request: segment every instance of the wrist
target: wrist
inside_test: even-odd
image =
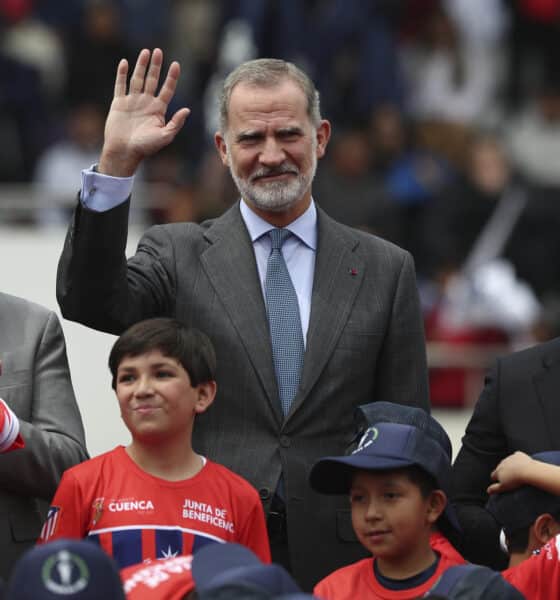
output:
[[[140,161],[138,158],[121,153],[112,153],[103,149],[96,169],[98,173],[115,177],[129,177],[134,175],[139,165]]]

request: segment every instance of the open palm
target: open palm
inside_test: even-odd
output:
[[[182,127],[190,111],[186,108],[179,109],[166,124],[165,118],[168,106],[174,94],[181,68],[176,61],[171,64],[160,91],[156,94],[158,86],[163,58],[162,51],[156,48],[150,58],[150,51],[145,49],[140,52],[127,89],[128,62],[123,59],[118,65],[114,96],[105,126],[104,146],[100,163],[100,171],[115,175],[132,175],[143,158],[155,153],[173,140]]]

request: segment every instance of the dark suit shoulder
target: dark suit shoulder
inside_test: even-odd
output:
[[[499,358],[497,361],[499,368],[513,373],[517,372],[521,372],[522,376],[526,376],[526,370],[529,368],[537,368],[543,365],[550,366],[560,361],[560,337],[517,351]]]

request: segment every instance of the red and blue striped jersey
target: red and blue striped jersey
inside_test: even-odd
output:
[[[258,493],[248,482],[221,465],[205,459],[204,467],[191,478],[180,481],[169,481],[150,475],[138,467],[123,447],[119,446],[113,450],[68,469],[64,474],[53,500],[39,543],[64,537],[92,539],[113,557],[121,568],[151,559],[193,554],[205,544],[219,542],[236,542],[251,548],[264,562],[270,562],[270,553],[264,513]]]

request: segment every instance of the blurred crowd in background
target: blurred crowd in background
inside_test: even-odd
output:
[[[213,134],[217,127],[217,92],[225,75],[241,62],[264,55],[293,61],[309,73],[321,93],[323,116],[332,122],[334,133],[325,159],[321,161],[313,190],[315,201],[338,221],[372,231],[413,252],[425,314],[428,341],[506,344],[520,340],[539,341],[560,335],[560,0],[157,0],[0,0],[0,207],[3,201],[2,185],[29,184],[36,198],[35,210],[16,220],[22,225],[39,226],[67,222],[80,182],[80,170],[97,162],[118,61],[125,56],[133,64],[140,48],[162,47],[166,61],[179,60],[183,71],[171,111],[186,105],[193,112],[174,144],[147,162],[140,177],[151,191],[143,210],[146,224],[184,220],[199,221],[219,214],[237,200],[236,191],[213,146]],[[453,394],[442,380],[442,396]],[[439,382],[432,381],[432,397]]]

